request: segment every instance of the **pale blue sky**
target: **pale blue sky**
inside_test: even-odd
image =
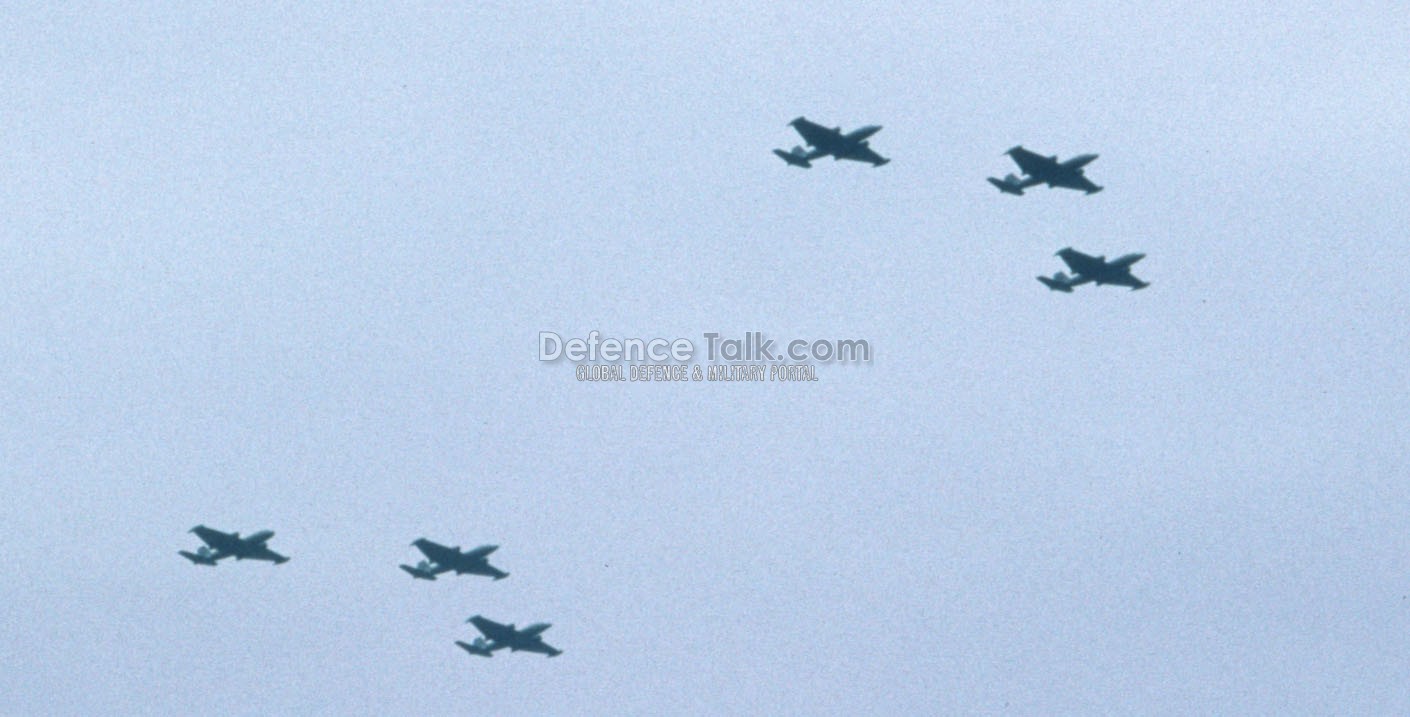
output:
[[[1410,644],[1407,362],[1410,16],[1395,2],[1228,9],[1223,2],[1143,7],[1114,3],[714,6],[672,13],[630,4],[591,10],[558,6],[34,6],[0,11],[1,160],[0,275],[0,547],[11,561],[0,591],[0,713],[731,714],[1401,713],[1410,709],[1403,667]],[[615,336],[701,337],[705,332],[871,340],[871,366],[824,366],[813,384],[580,385],[569,366],[535,361],[538,331],[584,337],[591,329]],[[829,160],[801,172],[768,152],[798,143],[787,122],[798,115],[845,128],[881,123],[872,145],[894,162],[882,168]],[[983,180],[1014,169],[1002,152],[1017,143],[1047,154],[1100,153],[1088,170],[1103,194],[1044,189],[1003,197]],[[1049,293],[1032,277],[1062,268],[1052,252],[1069,245],[1099,255],[1143,251],[1146,291],[1085,287],[1071,296]],[[468,546],[494,542],[509,579],[415,582],[396,569],[421,536]],[[178,557],[196,523],[245,532],[268,528],[291,563],[194,567]],[[517,623],[548,621],[562,656],[469,657],[454,647],[474,613]]]

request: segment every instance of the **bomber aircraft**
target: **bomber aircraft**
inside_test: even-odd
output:
[[[869,148],[868,138],[883,128],[876,125],[862,127],[844,135],[839,127],[827,128],[812,122],[801,116],[788,123],[800,133],[810,150],[797,145],[790,151],[776,149],[772,151],[791,166],[810,168],[812,160],[827,156],[833,156],[835,160],[846,159],[870,163],[874,166],[882,166],[890,161]]]
[[[181,555],[197,565],[215,566],[219,560],[233,556],[238,560],[246,559],[270,561],[279,564],[289,561],[288,557],[276,553],[267,547],[266,542],[275,535],[273,531],[266,530],[260,531],[243,538],[237,532],[228,534],[202,525],[190,529],[207,545],[201,547],[194,553],[187,551],[177,551]]]
[[[467,619],[484,635],[470,643],[456,641],[457,645],[472,655],[491,657],[494,651],[507,648],[512,652],[523,651],[541,653],[553,658],[563,652],[543,642],[541,634],[552,625],[547,623],[536,623],[517,630],[513,624],[506,625],[500,624],[479,615]]]
[[[1004,193],[1020,196],[1024,194],[1024,189],[1041,184],[1046,184],[1050,187],[1061,187],[1081,190],[1091,195],[1104,189],[1085,177],[1083,167],[1098,158],[1097,154],[1080,155],[1059,163],[1056,156],[1045,157],[1024,148],[1020,145],[1012,148],[1005,153],[1014,159],[1026,176],[1020,178],[1010,173],[1002,180],[990,177],[986,180]]]
[[[1129,287],[1133,290],[1145,288],[1150,284],[1131,275],[1130,267],[1146,255],[1139,253],[1125,255],[1107,262],[1104,256],[1091,257],[1068,247],[1056,253],[1067,265],[1074,275],[1070,277],[1059,271],[1052,277],[1038,276],[1038,280],[1052,290],[1071,294],[1073,287],[1086,283],[1109,284]]]
[[[403,564],[398,567],[416,579],[435,580],[437,575],[447,572],[453,571],[457,574],[472,574],[488,576],[498,580],[510,575],[488,564],[487,556],[499,548],[495,545],[486,545],[470,550],[462,552],[459,547],[447,547],[421,537],[411,544],[416,547],[428,558],[413,566]]]

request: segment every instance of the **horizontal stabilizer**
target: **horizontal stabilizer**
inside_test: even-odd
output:
[[[456,641],[455,644],[459,646],[471,655],[486,657],[492,657],[493,653],[485,647],[478,645],[474,645],[461,641]]]
[[[1038,276],[1037,279],[1051,290],[1067,293],[1072,293],[1073,289],[1069,282],[1060,274],[1053,277]]]
[[[776,149],[772,152],[785,161],[789,165],[807,169],[811,167],[809,160],[804,156]]]
[[[423,569],[403,564],[398,566],[414,578],[432,581],[436,580],[436,576],[428,570]]]
[[[182,556],[188,559],[194,564],[201,565],[214,566],[218,565],[216,561],[210,554],[198,554],[183,550],[177,552]]]
[[[1003,181],[992,177],[987,178],[987,181],[997,188],[1003,193],[1018,196],[1022,196],[1024,193],[1021,187],[1019,187],[1016,181],[1010,181],[1011,176]]]

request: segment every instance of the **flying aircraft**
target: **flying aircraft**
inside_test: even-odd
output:
[[[266,542],[275,535],[273,531],[266,530],[257,532],[242,539],[238,532],[229,534],[201,525],[191,529],[206,545],[201,547],[194,553],[187,551],[177,551],[181,555],[197,565],[215,566],[219,560],[233,556],[238,560],[246,559],[270,561],[278,565],[290,559],[267,548]]]
[[[1067,265],[1074,275],[1070,277],[1059,271],[1052,277],[1038,276],[1038,280],[1052,290],[1071,294],[1073,287],[1090,282],[1098,285],[1109,284],[1129,287],[1133,290],[1143,289],[1150,284],[1133,276],[1130,272],[1130,267],[1146,255],[1140,253],[1124,255],[1108,262],[1104,256],[1091,257],[1068,247],[1056,253]]]
[[[472,574],[489,576],[498,581],[510,575],[488,564],[487,556],[499,548],[495,545],[485,545],[463,553],[458,547],[447,547],[421,537],[411,544],[417,548],[428,558],[413,566],[403,564],[399,567],[416,579],[435,580],[437,575],[447,572],[453,571],[457,574]]]
[[[881,166],[891,161],[873,151],[865,140],[883,128],[875,125],[862,127],[844,135],[839,128],[827,128],[812,122],[801,116],[788,123],[800,134],[811,149],[806,150],[801,146],[796,146],[790,151],[776,149],[772,151],[791,166],[810,168],[812,160],[831,155],[836,160],[846,159],[870,163],[874,166]]]
[[[536,623],[517,630],[513,624],[506,625],[500,624],[476,614],[467,620],[475,626],[484,636],[471,643],[456,641],[457,645],[472,655],[491,657],[494,651],[507,648],[512,652],[523,651],[541,653],[553,658],[563,652],[542,642],[541,633],[552,626],[547,623]]]
[[[1006,152],[1015,161],[1026,176],[1020,178],[1010,173],[1002,180],[990,177],[986,180],[1004,193],[1020,196],[1024,194],[1024,189],[1041,184],[1046,184],[1050,187],[1061,187],[1081,190],[1089,194],[1101,191],[1103,187],[1096,185],[1084,176],[1083,167],[1099,157],[1095,154],[1080,155],[1059,163],[1056,156],[1045,157],[1019,146],[1015,146]]]

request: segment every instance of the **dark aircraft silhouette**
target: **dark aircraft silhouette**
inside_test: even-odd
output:
[[[472,574],[488,576],[498,580],[510,575],[488,564],[487,556],[496,550],[499,546],[487,545],[463,552],[457,547],[447,547],[421,537],[412,543],[428,558],[414,567],[405,564],[398,566],[416,579],[435,580],[437,575],[447,572],[453,571],[457,574]]]
[[[1104,189],[1096,185],[1084,176],[1083,167],[1099,157],[1095,154],[1080,155],[1060,163],[1056,156],[1045,157],[1017,145],[1005,153],[1014,159],[1026,176],[1021,178],[1009,173],[1003,180],[990,177],[986,180],[1004,193],[1020,196],[1024,194],[1024,189],[1041,184],[1046,184],[1050,187],[1061,187],[1081,190],[1091,195]]]
[[[201,547],[194,553],[187,551],[177,551],[181,555],[197,565],[215,566],[219,560],[233,556],[238,560],[246,559],[270,561],[278,565],[290,559],[267,548],[266,542],[275,534],[267,530],[257,532],[242,539],[238,532],[229,534],[200,525],[191,529],[206,545]]]
[[[1052,290],[1071,294],[1073,287],[1086,283],[1109,284],[1129,287],[1133,290],[1145,288],[1149,284],[1138,279],[1130,273],[1130,267],[1145,256],[1144,254],[1130,254],[1119,257],[1109,262],[1102,256],[1092,257],[1070,248],[1066,248],[1056,253],[1068,266],[1073,273],[1072,278],[1059,271],[1052,277],[1038,276],[1038,280]]]
[[[478,615],[467,619],[485,636],[470,643],[456,641],[457,645],[472,655],[491,657],[494,651],[507,648],[512,652],[523,651],[540,653],[551,657],[559,655],[562,651],[552,647],[542,641],[540,634],[552,626],[547,623],[538,623],[516,630],[513,624],[503,625]]]
[[[788,124],[797,130],[811,149],[807,150],[798,145],[788,152],[776,149],[772,151],[791,166],[810,168],[812,160],[831,155],[836,160],[846,159],[871,163],[874,167],[884,165],[891,160],[882,157],[869,147],[867,138],[881,130],[882,126],[865,126],[844,135],[839,128],[827,128],[812,122],[800,116]]]

